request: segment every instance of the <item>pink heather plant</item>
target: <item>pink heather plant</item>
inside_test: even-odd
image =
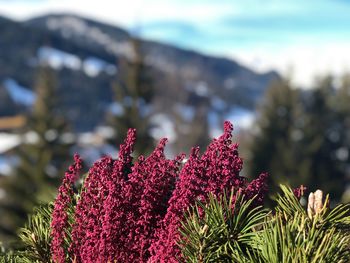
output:
[[[210,192],[218,196],[226,189],[238,188],[245,192],[247,197],[257,196],[256,203],[262,203],[266,190],[266,174],[261,175],[250,183],[243,177],[239,175],[243,164],[242,159],[238,156],[237,145],[231,142],[233,128],[231,123],[225,122],[223,135],[211,143],[204,154],[200,157],[198,148],[193,148],[189,158],[185,165],[181,167],[182,154],[173,160],[166,159],[164,153],[165,139],[161,140],[159,144],[151,155],[147,158],[140,156],[134,164],[131,156],[136,137],[135,129],[130,129],[125,142],[120,146],[119,160],[114,160],[109,157],[105,157],[93,165],[85,182],[75,210],[75,221],[72,227],[71,237],[72,241],[68,253],[63,249],[64,230],[67,226],[67,217],[65,212],[69,198],[63,199],[61,192],[68,193],[71,186],[64,181],[57,198],[53,215],[52,228],[52,254],[55,262],[65,262],[66,252],[70,258],[76,262],[175,262],[182,258],[177,243],[179,237],[178,230],[184,213],[197,199],[205,200]]]
[[[64,241],[66,237],[66,232],[65,230],[68,226],[68,219],[67,210],[72,200],[74,194],[73,191],[73,187],[74,183],[77,178],[80,171],[82,167],[82,161],[78,155],[74,155],[74,164],[70,166],[68,171],[65,174],[65,176],[61,185],[59,188],[57,197],[55,201],[54,210],[52,216],[51,228],[52,230],[52,240],[51,244],[52,256],[54,262],[60,263],[64,263],[66,258],[66,252],[64,246]]]
[[[198,148],[193,149],[188,161],[180,173],[175,189],[169,202],[169,208],[160,228],[157,233],[157,241],[151,245],[151,255],[150,262],[177,262],[180,255],[180,251],[177,245],[177,241],[179,237],[178,229],[184,213],[189,206],[194,204],[196,199],[204,200],[209,192],[218,195],[226,189],[237,188],[245,188],[247,183],[244,177],[238,176],[243,164],[242,160],[238,155],[238,144],[232,144],[231,140],[233,127],[231,123],[225,121],[224,128],[224,134],[209,145],[205,153],[200,157]],[[249,192],[248,193],[251,197],[258,195],[257,200],[262,201],[264,195],[266,191],[266,175],[262,174],[259,178],[248,185]]]
[[[307,189],[304,185],[300,185],[300,186],[294,189],[293,190],[293,194],[297,197],[295,198],[299,199],[303,196],[304,196],[305,193]]]

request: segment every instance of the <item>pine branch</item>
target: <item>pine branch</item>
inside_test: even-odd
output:
[[[249,262],[252,252],[251,241],[262,222],[267,212],[260,207],[253,207],[252,204],[254,199],[246,200],[244,196],[241,192],[232,191],[229,197],[224,193],[218,200],[214,195],[209,195],[208,203],[199,202],[191,209],[187,213],[180,229],[182,238],[179,244],[182,250],[183,255],[186,261],[191,262]]]
[[[53,208],[53,203],[43,206],[36,208],[34,214],[30,216],[28,221],[25,227],[20,229],[19,236],[23,243],[25,247],[25,256],[33,262],[51,262],[50,248],[51,238],[51,230],[50,225],[51,219],[51,215]]]
[[[278,195],[276,211],[274,215],[266,218],[263,230],[256,235],[255,246],[260,251],[256,255],[258,260],[265,262],[315,262],[348,262],[350,259],[350,253],[349,249],[350,241],[349,228],[350,212],[349,205],[340,205],[331,210],[328,206],[328,195],[320,211],[311,217],[307,213],[298,202],[291,189],[281,185],[283,195]]]

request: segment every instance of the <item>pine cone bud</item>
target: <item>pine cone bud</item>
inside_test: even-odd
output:
[[[314,210],[315,196],[313,192],[312,192],[309,194],[308,201],[307,211],[309,218],[312,218],[314,214]]]
[[[309,195],[308,200],[307,212],[309,217],[310,218],[314,217],[316,214],[320,214],[322,210],[324,205],[323,202],[323,192],[320,190],[316,190],[314,194],[312,191]]]

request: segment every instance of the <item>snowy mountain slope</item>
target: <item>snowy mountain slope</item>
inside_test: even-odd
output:
[[[8,19],[0,19],[0,69],[0,83],[4,84],[6,80],[11,79],[19,83],[24,87],[33,88],[38,65],[46,61],[56,70],[61,108],[77,131],[90,131],[96,126],[104,123],[106,112],[111,110],[112,96],[111,84],[118,76],[117,64],[121,57],[129,59],[133,58],[130,42],[130,33],[120,28],[70,14],[55,14],[35,18],[21,23],[12,21]],[[238,107],[247,111],[252,111],[264,92],[269,83],[279,76],[274,72],[268,72],[264,74],[259,74],[229,59],[209,56],[198,53],[194,51],[181,49],[170,45],[141,39],[141,50],[145,57],[145,61],[153,77],[156,91],[152,107],[152,115],[163,114],[171,120],[179,119],[186,124],[190,124],[194,117],[197,109],[201,106],[208,116],[212,113],[218,115],[221,119],[235,115],[234,109]],[[4,101],[7,94],[0,91],[0,101]],[[13,113],[24,108],[14,108]],[[154,118],[155,122],[159,122],[159,118]],[[13,93],[11,98],[16,100]],[[30,104],[28,98],[25,103]],[[0,89],[5,89],[3,84]],[[159,134],[159,128],[155,133]],[[12,90],[7,88],[7,92]]]

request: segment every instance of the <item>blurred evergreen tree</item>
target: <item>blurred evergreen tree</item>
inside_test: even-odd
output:
[[[63,141],[62,135],[67,131],[67,124],[57,108],[57,103],[58,95],[56,91],[56,84],[53,71],[47,67],[43,67],[39,69],[35,86],[35,90],[37,98],[31,112],[27,118],[27,124],[22,133],[22,144],[15,150],[18,158],[18,164],[14,169],[12,175],[2,178],[0,187],[5,191],[5,195],[0,201],[0,240],[5,241],[11,240],[14,236],[18,227],[21,227],[27,218],[27,214],[32,211],[35,205],[53,200],[59,184],[67,166],[67,162],[70,158],[69,149],[71,145]]]
[[[302,91],[292,88],[287,81],[275,82],[268,90],[260,110],[257,125],[257,131],[251,143],[250,173],[256,174],[260,171],[266,171],[270,173],[273,189],[280,183],[296,186],[302,184],[314,191],[317,187],[331,194],[333,200],[338,201],[345,190],[348,182],[346,175],[349,171],[349,145],[350,140],[349,129],[350,97],[345,79],[340,89],[335,89],[332,77],[326,76],[316,81],[313,89]]]
[[[199,146],[201,151],[205,151],[206,148],[210,141],[208,117],[209,105],[209,99],[206,97],[198,97],[196,102],[191,102],[190,98],[192,94],[187,94],[183,95],[185,93],[181,94],[184,98],[174,97],[174,101],[182,101],[174,107],[175,109],[173,113],[175,117],[173,121],[174,121],[174,129],[176,134],[176,138],[181,138],[181,140],[176,139],[176,144],[172,145],[174,152],[190,152],[190,145]],[[187,109],[184,107],[188,107]],[[192,106],[185,106],[190,105]]]
[[[107,122],[114,130],[114,135],[109,142],[113,145],[119,145],[122,141],[129,128],[136,128],[137,132],[137,141],[135,151],[136,155],[143,154],[148,154],[153,148],[154,144],[153,139],[150,135],[150,125],[151,103],[154,93],[154,87],[150,72],[150,67],[145,64],[142,52],[140,40],[136,38],[131,38],[130,43],[133,51],[130,58],[120,58],[118,65],[118,79],[114,82],[112,87],[114,95],[114,102],[111,112],[107,117]]]
[[[187,135],[186,136],[188,137],[185,142],[187,142],[187,145],[192,145],[199,146],[201,151],[203,152],[207,149],[206,148],[210,141],[209,130],[209,124],[207,118],[208,111],[208,107],[207,104],[209,103],[202,99],[202,101],[196,106],[194,116],[190,126],[191,128]]]
[[[267,90],[263,101],[259,109],[256,131],[251,142],[250,149],[250,153],[251,157],[249,161],[250,165],[250,174],[255,175],[266,170],[270,175],[270,192],[277,190],[280,183],[289,183],[294,184],[296,180],[298,167],[296,157],[298,134],[296,127],[296,120],[299,113],[299,109],[298,100],[299,94],[298,90],[293,88],[288,80],[275,80]]]
[[[303,155],[302,161],[299,165],[299,172],[300,180],[303,180],[306,185],[313,189],[317,186],[324,191],[333,195],[337,194],[339,196],[341,184],[337,179],[342,177],[339,170],[335,154],[336,150],[340,147],[339,128],[336,124],[336,114],[331,104],[334,94],[334,90],[331,77],[325,77],[316,81],[315,87],[310,91],[304,106],[304,117],[303,137],[300,143],[302,144],[303,150],[301,154]]]
[[[342,124],[342,128],[340,130],[340,137],[343,142],[343,146],[337,151],[337,156],[341,163],[341,168],[344,172],[347,190],[343,197],[343,202],[350,202],[350,193],[349,189],[350,185],[350,73],[342,75],[340,86],[337,91],[336,96],[334,100],[334,104],[338,114],[338,121]]]
[[[339,200],[345,189],[345,181],[344,160],[339,159],[342,150],[346,144],[344,134],[345,116],[341,109],[339,96],[341,96],[342,90],[336,90],[333,84],[333,78],[329,75],[318,80],[315,85],[316,87],[310,93],[308,99],[305,104],[305,120],[303,132],[304,132],[303,138],[300,143],[303,150],[303,156],[302,161],[299,166],[299,175],[304,182],[314,190],[316,186],[328,193],[330,193],[334,200]]]

